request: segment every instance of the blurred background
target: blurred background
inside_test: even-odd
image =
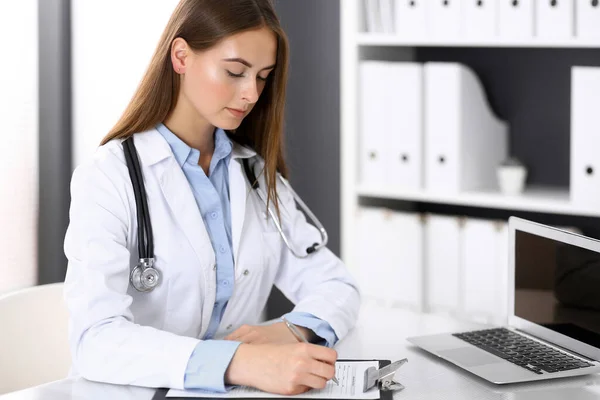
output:
[[[0,210],[1,231],[0,250],[4,255],[0,268],[0,294],[35,285],[63,281],[67,263],[63,250],[63,239],[68,224],[69,186],[72,170],[83,160],[92,155],[99,142],[121,115],[144,72],[164,27],[178,0],[89,1],[85,0],[20,0],[0,3],[0,25],[2,56],[0,67],[0,113],[6,129],[0,157]],[[276,7],[292,46],[286,122],[287,155],[294,187],[330,232],[330,249],[339,254],[340,195],[339,102],[340,18],[338,1],[276,1]],[[279,315],[292,305],[276,290],[271,303]]]
[[[600,102],[600,12],[593,1],[524,1],[276,0],[275,5],[292,46],[285,132],[292,185],[329,231],[329,248],[344,259],[365,289],[365,300],[432,312],[436,302],[451,304],[440,311],[491,322],[503,303],[469,313],[457,298],[458,291],[468,291],[467,270],[482,274],[471,293],[501,293],[507,259],[506,220],[512,215],[566,228],[600,239],[600,119],[593,110]],[[117,121],[138,83],[177,0],[21,0],[0,3],[0,38],[3,58],[0,64],[0,112],[5,130],[0,159],[0,252],[0,294],[35,285],[63,281],[67,269],[62,245],[68,221],[69,184],[73,168],[92,155],[100,140]],[[457,283],[445,300],[429,296],[436,284],[427,280],[440,272]],[[280,315],[292,306],[275,290],[269,303],[269,316]],[[573,86],[574,67],[588,67],[589,79]],[[435,267],[451,271],[445,275]]]

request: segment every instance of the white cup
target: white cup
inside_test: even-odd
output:
[[[527,172],[526,168],[524,166],[512,165],[506,165],[504,166],[499,166],[497,172],[498,180],[501,192],[507,195],[516,195],[522,193],[524,189]]]

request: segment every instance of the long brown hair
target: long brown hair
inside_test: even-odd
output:
[[[172,15],[164,31],[146,72],[140,84],[120,119],[106,137],[101,141],[102,145],[113,139],[124,139],[136,133],[148,130],[165,120],[175,107],[180,88],[180,78],[173,68],[170,55],[172,42],[179,37],[185,40],[194,51],[202,51],[210,48],[226,37],[239,32],[268,26],[276,35],[278,43],[276,66],[269,78],[258,101],[251,112],[234,132],[228,131],[228,135],[238,143],[251,147],[265,160],[265,177],[267,186],[268,202],[273,201],[279,214],[278,201],[276,194],[276,171],[287,177],[287,171],[283,148],[283,131],[284,109],[288,68],[288,41],[270,0],[181,0]]]

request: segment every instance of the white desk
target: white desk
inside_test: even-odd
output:
[[[411,345],[404,338],[413,335],[480,328],[475,324],[466,323],[440,316],[419,314],[404,310],[393,310],[372,306],[364,306],[356,328],[337,347],[340,358],[380,358],[394,360],[407,357],[408,361],[396,376],[406,387],[405,391],[395,392],[394,400],[409,399],[433,399],[538,400],[596,400],[600,399],[600,374],[560,380],[504,386],[493,385],[432,356]],[[154,389],[110,385],[91,382],[80,379],[68,380],[68,379],[37,387],[0,396],[0,400],[40,400],[44,399],[63,400],[88,399],[140,399],[151,400],[154,394]]]

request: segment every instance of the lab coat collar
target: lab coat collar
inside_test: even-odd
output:
[[[162,190],[178,222],[200,260],[202,259],[202,254],[208,252],[214,254],[207,231],[191,190],[181,190],[182,187],[189,187],[187,180],[175,158],[171,148],[165,138],[155,129],[140,133],[135,135],[135,144],[142,164],[150,167],[156,174]],[[234,262],[237,262],[241,237],[245,216],[247,198],[250,187],[245,176],[239,159],[254,157],[258,153],[233,141],[231,159],[237,161],[229,163],[229,172],[230,200],[232,227],[232,238]],[[161,162],[169,158],[171,162]]]
[[[139,156],[143,164],[151,166],[162,161],[167,158],[174,157],[171,147],[157,129],[152,129],[135,135],[135,145],[138,150]],[[231,154],[231,159],[236,159],[251,158],[257,155],[256,151],[232,141],[233,146]]]
[[[153,128],[153,129],[143,132],[134,135],[134,141],[140,160],[143,165],[152,166],[170,157],[174,157],[174,155],[169,144],[157,130]]]

